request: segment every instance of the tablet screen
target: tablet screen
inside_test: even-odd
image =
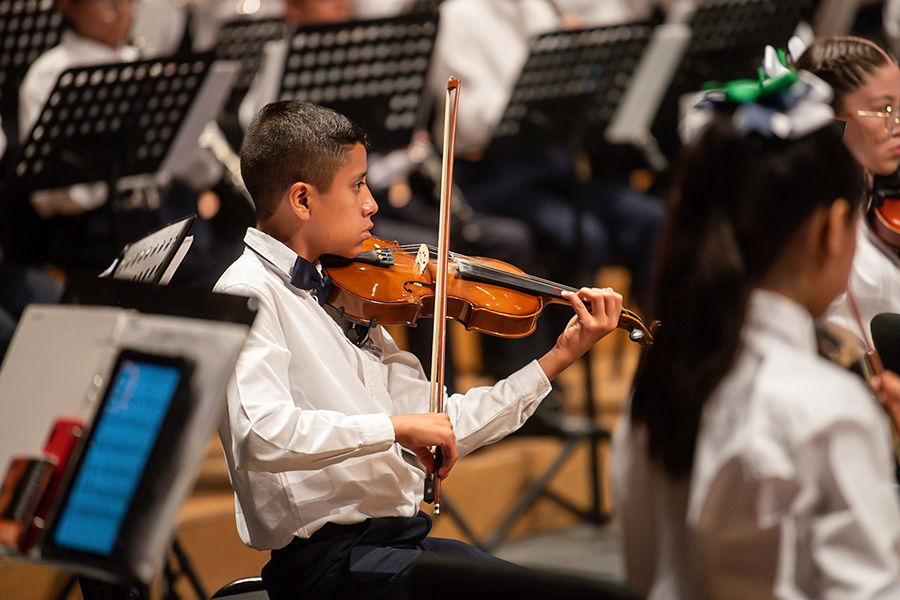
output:
[[[104,401],[95,420],[88,444],[53,532],[53,541],[58,547],[109,557],[114,547],[122,525],[183,375],[183,370],[177,366],[124,357],[117,365]]]

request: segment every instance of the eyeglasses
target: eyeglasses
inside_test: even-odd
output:
[[[869,111],[859,110],[855,112],[859,116],[880,118],[884,120],[885,132],[889,135],[894,136],[900,129],[900,108],[895,108],[891,106],[887,106],[884,111]]]

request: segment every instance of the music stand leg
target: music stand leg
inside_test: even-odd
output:
[[[79,576],[78,579],[81,589],[83,600],[150,600],[149,588],[144,585],[122,585],[110,584],[86,577]]]
[[[572,437],[565,442],[564,448],[560,453],[551,466],[547,468],[540,478],[530,485],[520,499],[484,544],[487,551],[492,552],[500,545],[516,522],[538,498],[552,479],[572,454],[582,438],[578,437]]]
[[[571,134],[568,148],[572,159],[573,175],[571,187],[572,200],[575,211],[574,252],[572,257],[577,279],[583,279],[583,285],[592,286],[594,282],[588,264],[583,257],[584,236],[583,225],[585,213],[585,187],[593,178],[589,155],[585,150],[581,131],[576,128]],[[589,512],[575,511],[581,517],[597,523],[604,522],[600,489],[602,483],[600,479],[599,444],[598,436],[591,435],[588,440],[590,457],[589,462],[589,480],[591,484],[591,507]],[[595,387],[592,375],[591,354],[590,350],[580,357],[584,375],[585,414],[591,425],[596,426],[596,410],[594,405]]]
[[[187,576],[199,600],[208,600],[209,597],[187,554],[176,537],[173,541],[172,549],[179,564],[183,574]],[[168,583],[170,591],[174,589],[174,580],[178,574],[169,574],[170,580]]]
[[[118,193],[118,182],[122,170],[123,162],[123,158],[115,158],[111,164],[106,182],[107,188],[107,194],[106,211],[108,216],[110,228],[110,234],[112,246],[112,256],[110,260],[114,259],[119,249],[123,247],[125,243],[123,229],[120,201]]]

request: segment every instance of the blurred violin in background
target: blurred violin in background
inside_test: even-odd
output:
[[[871,194],[871,205],[868,215],[869,223],[877,237],[895,251],[900,251],[900,171],[886,177],[876,176],[873,181],[873,188]]]

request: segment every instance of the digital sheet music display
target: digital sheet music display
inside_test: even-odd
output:
[[[182,370],[175,366],[124,359],[115,374],[106,401],[96,419],[92,436],[53,535],[53,540],[58,546],[108,557],[114,547],[124,520],[182,376]]]

